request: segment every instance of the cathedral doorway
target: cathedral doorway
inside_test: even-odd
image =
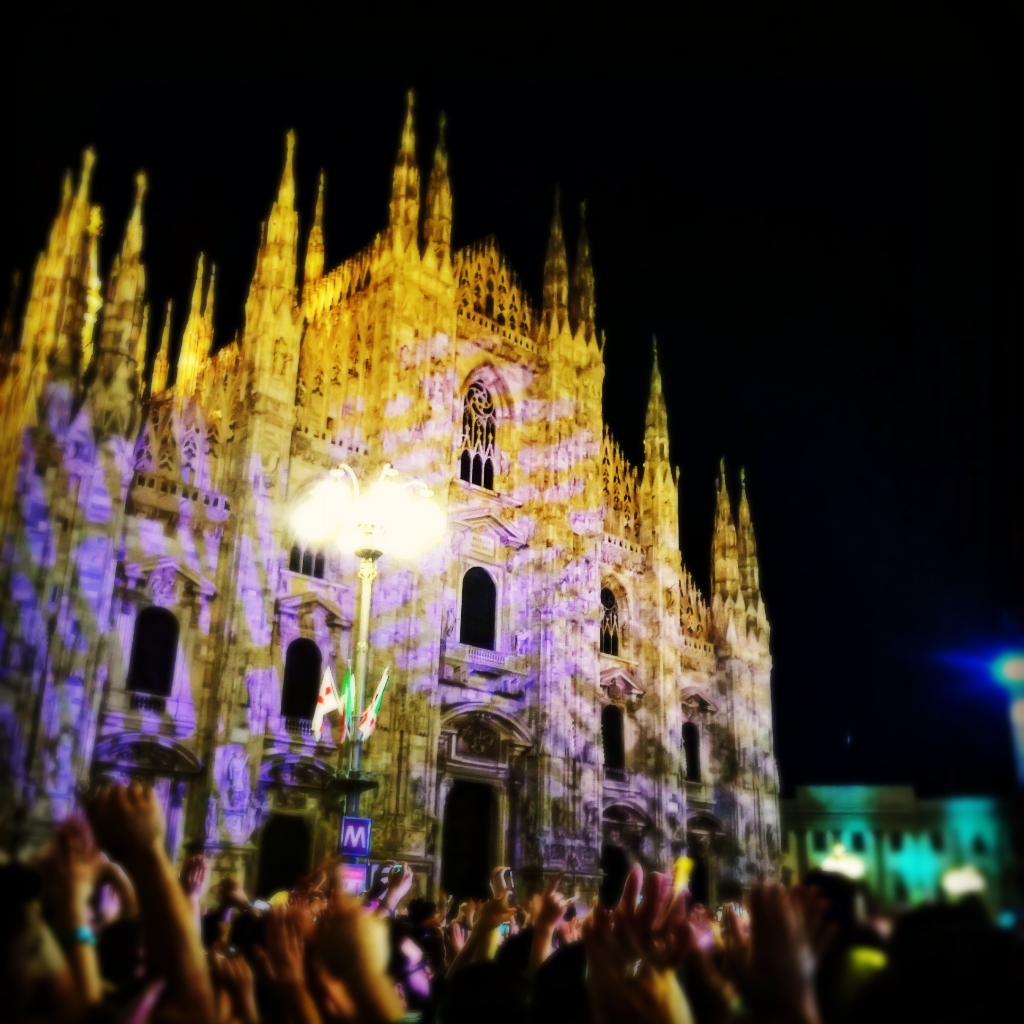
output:
[[[598,895],[601,905],[608,908],[616,907],[621,899],[627,877],[631,866],[628,852],[620,846],[606,843],[601,847],[600,866],[601,878]]]
[[[692,858],[693,862],[688,887],[693,902],[703,904],[707,909],[710,905],[710,876],[707,853],[699,850],[693,853]]]
[[[445,802],[442,833],[442,862],[441,885],[444,890],[454,895],[456,900],[490,898],[488,883],[492,867],[496,811],[495,787],[486,783],[457,780],[453,784]]]
[[[271,814],[263,830],[261,841],[256,896],[265,899],[282,890],[290,890],[298,880],[310,871],[311,849],[311,836],[309,826],[302,816],[287,814]]]

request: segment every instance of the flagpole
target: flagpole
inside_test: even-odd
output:
[[[382,552],[364,548],[356,553],[360,560],[358,574],[360,582],[359,595],[359,605],[355,659],[356,696],[353,720],[355,724],[355,734],[351,757],[351,773],[358,777],[361,771],[362,741],[358,723],[364,709],[369,643],[368,635],[371,605],[372,585],[377,575],[376,562]],[[360,791],[357,787],[352,794],[352,815],[357,816],[359,812]]]

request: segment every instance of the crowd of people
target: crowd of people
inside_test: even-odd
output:
[[[1020,936],[992,927],[980,903],[926,906],[891,922],[871,913],[858,886],[841,876],[815,873],[789,889],[771,881],[755,885],[744,899],[717,909],[695,903],[679,880],[633,865],[618,892],[590,906],[555,880],[524,898],[507,868],[494,869],[489,900],[427,900],[413,894],[414,877],[407,865],[388,865],[359,897],[344,893],[340,864],[330,860],[270,904],[248,900],[240,881],[228,877],[206,891],[207,863],[201,855],[190,856],[178,872],[165,852],[163,815],[150,787],[107,786],[83,801],[83,813],[62,823],[44,853],[31,864],[12,860],[0,868],[0,1019],[32,1022],[104,1021],[233,1024],[421,1021],[425,1024],[612,1024],[722,1024],[729,1021],[859,1024],[893,1021],[979,1021],[1020,1019],[1018,988],[1024,973]]]

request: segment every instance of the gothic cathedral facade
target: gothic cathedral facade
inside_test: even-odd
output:
[[[121,250],[103,287],[96,253],[101,211],[89,201],[90,152],[76,188],[67,177],[60,209],[35,269],[19,339],[9,315],[0,369],[0,575],[0,837],[8,847],[32,848],[73,807],[78,789],[103,778],[152,780],[166,808],[170,853],[206,850],[216,876],[233,871],[264,896],[338,848],[341,779],[350,758],[333,725],[318,741],[308,727],[324,665],[340,678],[353,654],[357,559],[331,550],[312,550],[292,533],[290,511],[331,468],[345,462],[366,479],[387,463],[431,486],[447,517],[446,538],[414,563],[380,560],[371,613],[370,678],[390,664],[392,680],[362,764],[378,783],[362,800],[373,821],[373,857],[407,860],[423,893],[477,890],[492,863],[510,864],[526,879],[562,872],[585,893],[623,852],[660,868],[687,852],[695,862],[693,884],[707,900],[724,880],[743,884],[778,862],[779,812],[771,717],[769,633],[745,488],[734,516],[723,472],[718,484],[709,600],[681,561],[677,470],[671,463],[666,405],[655,356],[640,468],[631,466],[603,424],[604,340],[595,327],[594,280],[584,228],[570,269],[556,204],[538,307],[491,239],[452,252],[452,201],[442,132],[422,203],[410,103],[397,158],[387,226],[368,247],[330,271],[325,266],[321,189],[301,271],[291,133],[280,188],[263,229],[240,336],[217,348],[213,334],[214,271],[200,261],[187,322],[173,368],[168,315],[152,368],[145,367],[149,318],[143,257],[143,176]]]

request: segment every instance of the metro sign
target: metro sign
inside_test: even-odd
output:
[[[370,849],[371,818],[346,817],[342,818],[339,850],[342,855],[361,857],[368,857]]]

